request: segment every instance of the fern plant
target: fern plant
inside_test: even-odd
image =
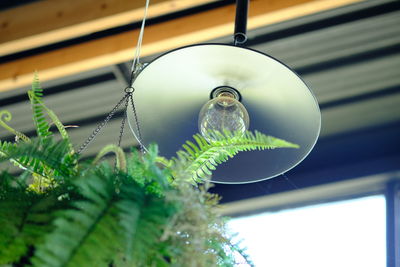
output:
[[[52,132],[48,129],[50,129],[50,127],[49,123],[48,123],[44,113],[42,100],[41,100],[43,95],[43,91],[40,85],[39,79],[37,73],[35,73],[34,78],[32,84],[32,88],[29,92],[28,90],[28,95],[30,100],[33,112],[33,118],[34,124],[36,128],[37,134],[40,137],[44,138],[48,137],[52,135]]]
[[[193,137],[196,143],[187,140],[182,149],[177,152],[177,157],[172,158],[170,162],[164,159],[161,160],[176,171],[176,175],[182,175],[185,177],[191,177],[196,182],[206,179],[210,176],[217,166],[238,154],[239,152],[255,150],[273,149],[278,148],[298,148],[298,145],[286,141],[275,137],[265,135],[257,131],[254,133],[247,131],[244,135],[226,131],[222,133],[218,132],[213,132],[211,141],[207,141],[202,135],[198,134],[194,135]]]
[[[121,148],[113,145],[106,146],[90,163],[83,163],[75,152],[65,129],[55,113],[46,107],[42,99],[43,92],[36,74],[31,89],[28,93],[33,112],[33,119],[37,132],[37,138],[30,138],[10,127],[6,122],[11,120],[11,114],[6,111],[0,111],[0,125],[17,137],[15,142],[0,141],[0,161],[8,160],[24,170],[21,175],[13,175],[5,171],[0,174],[0,255],[0,264],[43,266],[221,266],[234,266],[236,254],[240,254],[251,265],[250,261],[239,246],[231,243],[224,219],[215,211],[220,197],[208,192],[211,185],[206,179],[218,165],[242,151],[281,148],[297,148],[295,144],[257,132],[240,135],[228,132],[214,134],[210,143],[200,135],[194,135],[194,141],[187,141],[172,159],[160,158],[156,145],[151,145],[145,155],[133,148],[130,153],[124,153]],[[116,167],[103,157],[110,153],[115,153]],[[51,127],[53,123],[62,139],[55,141]]]

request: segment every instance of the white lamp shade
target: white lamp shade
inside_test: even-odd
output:
[[[143,69],[134,82],[134,97],[142,135],[142,141],[145,146],[153,142],[159,145],[161,155],[168,157],[174,156],[184,142],[192,139],[192,135],[198,133],[198,115],[201,108],[210,98],[211,90],[221,86],[228,86],[236,89],[241,94],[241,102],[247,109],[250,119],[250,130],[256,130],[298,144],[300,149],[286,148],[262,151],[240,153],[234,158],[218,167],[210,180],[219,183],[247,183],[272,178],[289,170],[301,162],[313,148],[319,135],[321,122],[321,116],[317,101],[305,82],[286,65],[267,55],[251,49],[221,44],[200,44],[173,50],[155,59]],[[133,121],[132,113],[128,111],[128,119]]]

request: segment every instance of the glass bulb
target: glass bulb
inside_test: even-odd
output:
[[[237,134],[243,134],[249,127],[249,116],[247,111],[245,107],[237,100],[234,97],[231,93],[220,93],[217,97],[212,99],[205,104],[202,108],[199,114],[199,119],[198,124],[200,133],[209,141],[213,141],[212,135],[208,134],[217,131],[222,133],[226,130],[233,132]]]

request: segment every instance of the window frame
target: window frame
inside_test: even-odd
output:
[[[386,206],[386,247],[387,267],[400,267],[400,172],[391,172],[389,173],[376,175],[339,182],[300,189],[248,199],[228,203],[222,205],[221,214],[231,217],[239,217],[252,215],[270,211],[274,211],[297,208],[312,205],[352,199],[357,198],[375,195],[384,195]]]
[[[386,230],[387,264],[388,267],[400,267],[400,181],[396,180],[387,183],[385,194],[386,204]]]

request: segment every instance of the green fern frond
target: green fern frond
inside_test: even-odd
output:
[[[194,181],[198,182],[207,178],[218,165],[226,161],[230,158],[243,151],[260,150],[280,148],[298,148],[298,145],[286,141],[281,139],[266,135],[256,131],[254,133],[247,131],[244,135],[240,135],[226,131],[223,133],[215,132],[211,133],[212,141],[208,142],[204,137],[199,134],[194,135],[193,137],[196,143],[188,141],[183,146],[183,150],[177,151],[177,157],[171,159],[174,163],[171,168],[173,169],[176,176],[181,176],[176,178],[192,177]]]
[[[2,110],[1,112],[0,110],[0,125],[8,131],[15,135],[17,138],[22,140],[25,142],[30,142],[30,140],[27,136],[20,132],[14,129],[8,125],[5,121],[11,121],[12,117],[11,113],[10,112],[6,110]]]
[[[44,139],[34,139],[32,142],[28,143],[15,144],[10,142],[0,142],[0,161],[10,160],[18,164],[22,168],[46,178],[48,174],[46,168],[52,170],[52,174],[56,177],[60,175],[64,177],[72,177],[75,173],[77,161],[75,155],[70,155],[69,144],[66,140],[55,142],[50,138]]]
[[[49,188],[53,187],[56,183],[56,181],[51,177],[53,176],[51,171],[48,171],[48,169],[43,167],[44,175],[40,175],[36,173],[32,173],[32,176],[31,181],[29,185],[28,190],[31,191],[38,193],[42,193],[46,191]]]
[[[48,137],[52,135],[52,132],[48,129],[50,129],[50,125],[45,116],[45,112],[54,124],[58,130],[62,138],[70,143],[69,135],[65,129],[65,127],[61,122],[57,115],[50,109],[46,106],[42,100],[43,91],[40,85],[39,79],[37,73],[35,73],[33,82],[32,83],[32,90],[28,91],[28,95],[30,100],[33,112],[33,118],[37,133],[39,137],[44,137],[44,138]],[[73,147],[71,143],[70,145],[71,155],[73,152]]]
[[[105,162],[98,167],[90,171],[87,176],[77,180],[75,184],[83,199],[72,201],[73,209],[58,212],[54,222],[55,230],[46,237],[45,242],[37,247],[32,263],[36,266],[85,266],[90,262],[91,266],[107,266],[121,255],[125,255],[120,261],[125,262],[126,266],[152,266],[145,263],[153,262],[155,258],[163,259],[163,254],[157,249],[164,226],[175,209],[173,204],[165,202],[162,197],[149,193],[131,177],[126,175],[115,173],[113,168]],[[116,190],[115,184],[117,180],[120,184],[120,190]]]
[[[120,223],[125,234],[124,244],[126,259],[125,259],[127,266],[161,266],[160,264],[153,265],[156,263],[162,263],[166,264],[166,255],[161,248],[164,245],[160,241],[165,226],[177,209],[176,204],[166,201],[163,196],[150,193],[143,187],[132,180],[127,179],[123,180],[121,187],[120,197],[123,198],[117,204],[120,211]]]
[[[122,170],[120,171],[126,172],[126,159],[125,154],[121,147],[114,145],[111,144],[104,147],[97,155],[93,161],[92,164],[94,164],[98,163],[99,160],[107,154],[111,152],[112,152],[115,154],[116,158],[116,165],[117,169]]]
[[[149,193],[157,194],[162,195],[166,188],[169,188],[171,180],[170,178],[171,176],[169,168],[161,168],[158,165],[160,159],[158,155],[158,147],[154,144],[150,144],[147,153],[140,155],[136,149],[132,151],[132,153],[127,159],[127,174],[129,175]]]
[[[173,161],[167,159],[167,158],[160,156],[158,157],[157,158],[157,162],[159,163],[166,168],[170,168],[172,166],[173,162]]]
[[[21,174],[16,176],[11,174],[6,171],[2,171],[0,174],[0,199],[4,199],[8,192],[15,190],[21,191],[25,191],[27,189],[30,177],[31,177],[31,173],[27,171],[22,172]]]
[[[127,157],[127,174],[132,177],[133,180],[142,186],[144,186],[146,181],[146,177],[144,177],[145,168],[143,167],[141,156],[138,150],[134,148],[133,147],[131,152]]]
[[[33,113],[33,121],[37,132],[37,136],[45,138],[48,137],[52,135],[52,132],[48,129],[50,129],[50,126],[45,116],[42,104],[42,101],[43,91],[40,85],[38,75],[35,71],[34,78],[32,84],[32,89],[28,91],[28,95],[30,100]]]
[[[43,103],[40,103],[40,104],[44,110],[45,110],[52,121],[57,128],[60,134],[63,139],[68,141],[69,143],[69,136],[66,130],[65,131],[65,127],[60,120],[56,114]],[[72,148],[72,145],[71,146]]]
[[[44,194],[37,194],[20,190],[14,190],[2,195],[0,203],[0,224],[2,228],[0,232],[0,264],[4,264],[16,262],[27,253],[29,246],[33,246],[39,243],[43,240],[43,236],[51,229],[50,223],[52,219],[51,210],[55,207],[57,203],[54,196],[48,196]]]
[[[117,197],[114,185],[114,178],[111,166],[108,170],[103,168],[90,173],[74,183],[84,200],[75,200],[70,204],[75,208],[58,212],[57,217],[54,222],[55,230],[45,238],[45,242],[38,246],[32,261],[33,265],[42,267],[49,266],[53,267],[60,266],[87,266],[89,262],[91,266],[108,266],[119,249],[120,241],[118,218]]]

